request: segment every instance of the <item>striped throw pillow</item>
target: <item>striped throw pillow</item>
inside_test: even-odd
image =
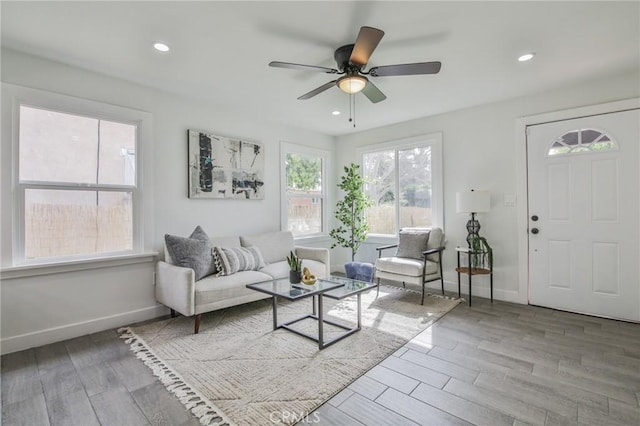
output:
[[[265,262],[261,252],[257,247],[235,247],[231,248],[217,247],[213,247],[213,254],[218,272],[218,276],[231,275],[239,271],[258,270],[265,266]]]

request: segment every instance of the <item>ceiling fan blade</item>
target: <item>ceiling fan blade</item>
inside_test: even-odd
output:
[[[297,98],[299,100],[304,100],[309,99],[327,90],[336,84],[337,80],[336,80],[329,82]]]
[[[371,55],[384,35],[384,31],[371,27],[363,26],[360,30],[352,51],[349,62],[362,67],[367,64]]]
[[[434,74],[438,73],[441,68],[441,62],[425,62],[421,63],[403,64],[374,67],[369,70],[369,74],[372,76],[390,76],[411,75]]]
[[[275,61],[269,62],[269,66],[279,68],[285,68],[301,70],[308,71],[315,71],[329,73],[331,74],[338,73],[338,70],[331,68],[315,66],[283,62]]]
[[[362,93],[373,103],[377,103],[382,101],[386,99],[386,96],[369,80],[362,91]]]

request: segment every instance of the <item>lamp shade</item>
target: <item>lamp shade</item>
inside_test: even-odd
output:
[[[470,191],[457,192],[456,197],[457,213],[477,213],[490,211],[490,195],[489,191],[470,190]]]

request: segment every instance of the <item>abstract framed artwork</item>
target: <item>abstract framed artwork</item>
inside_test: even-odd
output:
[[[210,132],[195,130],[188,130],[189,162],[189,198],[240,199],[264,199],[264,148],[262,143],[252,142],[216,135]]]

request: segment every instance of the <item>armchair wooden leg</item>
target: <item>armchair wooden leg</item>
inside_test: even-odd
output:
[[[442,262],[439,262],[440,276],[441,281],[442,285],[442,295],[445,295],[444,282],[442,267]]]
[[[403,288],[406,288],[406,286],[405,282],[402,282]]]
[[[423,282],[422,285],[422,292],[421,301],[421,305],[424,305],[425,286],[425,282]]]
[[[200,325],[201,318],[201,314],[197,314],[195,317],[194,330],[194,334],[198,334]]]
[[[376,299],[379,295],[380,281],[380,278],[377,278],[377,288]]]
[[[177,315],[176,316],[176,311],[173,309],[171,309],[170,312],[171,318],[175,318]]]

